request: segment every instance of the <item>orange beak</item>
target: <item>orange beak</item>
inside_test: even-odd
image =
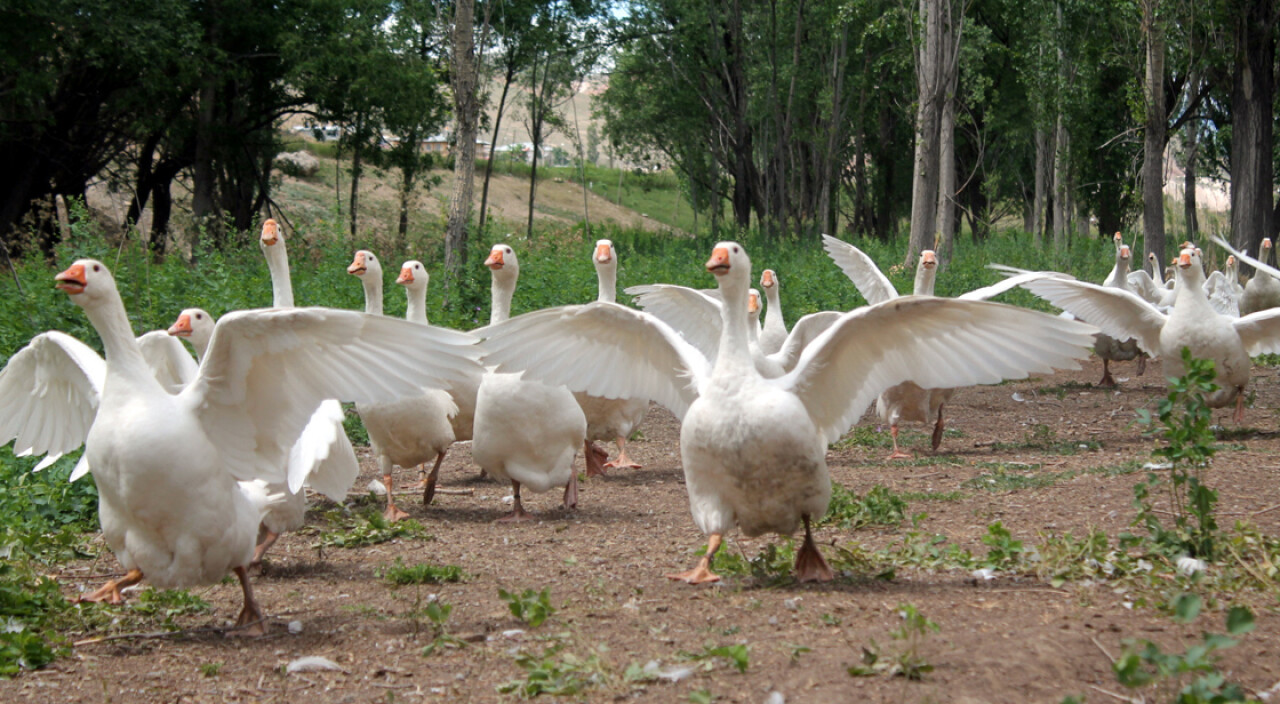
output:
[[[612,258],[611,248],[607,245],[600,245],[596,247],[595,260],[599,263],[604,264],[610,262]]]
[[[924,250],[921,254],[922,264],[927,267],[936,267],[937,263],[936,254],[931,250]]]
[[[87,285],[87,281],[85,269],[83,265],[78,263],[73,265],[66,270],[55,276],[55,287],[66,292],[71,295],[77,295],[83,292]]]
[[[706,269],[717,276],[726,273],[730,270],[729,253],[727,248],[721,247],[713,249],[712,255],[706,264]]]
[[[277,222],[273,219],[268,219],[263,224],[260,238],[263,245],[268,246],[274,245],[278,240],[279,230]]]
[[[1261,244],[1262,248],[1272,248],[1272,243],[1270,238],[1264,238]]]
[[[758,313],[760,308],[758,296],[753,293],[749,295],[749,313],[754,314]]]
[[[410,267],[403,267],[396,281],[397,284],[406,284],[413,283],[415,280]]]
[[[192,328],[190,322],[190,316],[187,314],[182,314],[170,328],[168,328],[167,333],[172,336],[187,337],[192,334]]]
[[[1122,239],[1122,233],[1118,231],[1114,234],[1113,238],[1116,242],[1120,242]]]
[[[1234,255],[1229,255],[1226,261],[1226,266],[1231,266],[1235,265],[1236,261]]]
[[[769,269],[767,269],[762,272],[761,285],[766,288],[772,288],[775,284],[775,275],[773,271]]]
[[[504,265],[503,254],[501,249],[494,248],[491,252],[488,258],[485,260],[484,265],[492,270],[501,270]]]
[[[1185,269],[1191,267],[1191,253],[1187,252],[1180,253],[1178,260],[1177,265],[1181,268]]]
[[[348,273],[354,275],[363,275],[367,270],[365,259],[365,255],[361,252],[358,252],[352,262],[347,269]]]
[[[1120,249],[1120,255],[1122,259],[1129,259],[1131,255],[1130,247],[1126,245],[1122,245]]]

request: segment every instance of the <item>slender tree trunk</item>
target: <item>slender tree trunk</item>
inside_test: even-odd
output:
[[[1184,215],[1187,238],[1193,241],[1197,240],[1198,232],[1197,197],[1196,191],[1197,173],[1196,161],[1198,150],[1198,143],[1199,121],[1195,119],[1188,121],[1185,133],[1185,142],[1186,148],[1184,182]]]
[[[1054,168],[1053,172],[1052,233],[1054,248],[1060,251],[1066,247],[1068,223],[1070,211],[1068,201],[1069,159],[1068,161],[1069,135],[1065,126],[1065,116],[1059,111],[1055,133]]]
[[[362,171],[362,156],[363,146],[358,139],[353,145],[352,152],[351,178],[349,202],[350,232],[353,239],[357,236],[358,203],[359,187]]]
[[[195,158],[192,182],[192,213],[194,222],[197,228],[203,228],[214,236],[214,241],[221,245],[221,232],[216,215],[214,156],[214,139],[213,129],[215,116],[216,86],[215,79],[211,76],[204,79],[199,92],[196,133]]]
[[[1274,232],[1271,219],[1274,214],[1273,191],[1273,118],[1275,45],[1276,0],[1248,0],[1237,16],[1235,30],[1235,63],[1233,73],[1231,163],[1231,214],[1232,242],[1238,248],[1255,253],[1261,240]]]
[[[1052,135],[1048,129],[1038,128],[1034,131],[1035,151],[1035,164],[1034,169],[1035,191],[1032,209],[1032,223],[1029,229],[1032,234],[1034,246],[1038,248],[1043,245],[1049,196],[1053,158]]]
[[[496,149],[499,137],[501,124],[510,87],[514,81],[515,76],[513,64],[508,61],[508,66],[504,79],[503,88],[496,111],[489,154],[484,173],[478,229],[483,233],[487,219],[487,206],[491,177],[496,156]]]
[[[532,233],[535,209],[536,195],[536,173],[541,149],[544,108],[540,98],[545,96],[545,91],[539,93],[538,66],[538,60],[539,56],[535,56],[531,72],[530,119],[530,135],[532,148],[526,236],[532,239]],[[544,66],[543,71],[547,71],[548,67]]]
[[[1163,155],[1167,129],[1164,87],[1165,40],[1161,21],[1157,16],[1159,9],[1159,0],[1141,0],[1142,26],[1146,47],[1146,77],[1144,88],[1146,106],[1143,169],[1143,226],[1145,254],[1155,253],[1157,261],[1165,261],[1165,229],[1163,203]]]
[[[938,166],[943,68],[941,57],[944,7],[949,5],[949,0],[919,0],[919,10],[925,32],[917,57],[917,102],[909,247],[904,262],[911,266],[920,251],[931,248],[935,233],[938,181]]]
[[[955,153],[955,106],[958,83],[958,59],[959,26],[949,11],[943,17],[940,54],[943,69],[942,78],[943,93],[941,101],[939,136],[939,181],[937,199],[937,247],[940,267],[945,267],[951,260],[957,226],[957,207],[956,203],[957,171]]]
[[[474,0],[457,0],[455,7],[452,56],[453,60],[452,81],[456,127],[455,132],[454,189],[450,199],[449,213],[445,239],[445,257],[446,285],[457,280],[465,269],[468,231],[473,204],[476,138],[478,133],[479,105],[474,29]]]

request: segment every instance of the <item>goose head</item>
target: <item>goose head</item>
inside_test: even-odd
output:
[[[347,267],[347,272],[364,280],[366,277],[380,280],[382,275],[382,270],[376,255],[367,250],[358,250],[355,254],[352,263]]]
[[[119,298],[114,278],[101,261],[89,259],[80,259],[73,263],[69,268],[55,276],[55,287],[69,294],[73,302],[84,307],[113,296]]]
[[[1264,238],[1260,245],[1260,249],[1259,260],[1266,264],[1272,264],[1274,253],[1272,240],[1269,238]]]
[[[1122,232],[1116,231],[1113,236],[1113,240],[1117,251],[1118,252],[1123,243],[1122,236]]]
[[[933,250],[921,250],[913,290],[913,294],[932,296],[934,292],[938,262],[936,254]]]
[[[748,307],[748,313],[753,321],[758,321],[761,308],[760,298],[760,294],[758,290],[754,288],[749,290]]]
[[[269,218],[263,223],[260,235],[260,244],[263,248],[274,246],[283,238],[277,221]]]
[[[610,239],[602,239],[597,241],[593,258],[597,268],[598,269],[611,266],[616,267],[616,256],[614,246]]]
[[[167,331],[169,335],[177,337],[186,338],[201,357],[211,341],[216,320],[211,315],[202,309],[196,308],[190,308],[182,311],[173,325],[169,327]]]
[[[519,269],[518,260],[514,251],[508,244],[494,244],[490,253],[483,265],[490,269],[496,279],[505,278],[513,278],[518,275]]]
[[[778,283],[776,273],[771,269],[765,269],[762,273],[760,282],[760,286],[768,292],[770,292]]]
[[[1189,247],[1182,249],[1176,262],[1175,274],[1178,278],[1180,283],[1187,284],[1198,287],[1203,286],[1205,278],[1202,263],[1201,253],[1197,248]]]
[[[420,261],[414,260],[410,260],[403,263],[400,273],[395,283],[402,285],[411,290],[426,289],[429,283],[429,275],[424,266]]]

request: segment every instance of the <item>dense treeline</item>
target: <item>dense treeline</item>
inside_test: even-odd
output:
[[[281,116],[301,110],[344,126],[343,153],[351,160],[350,215],[354,235],[361,169],[372,160],[401,172],[401,236],[409,216],[410,195],[432,163],[414,145],[452,120],[466,135],[494,136],[515,105],[536,145],[553,129],[575,137],[582,131],[565,112],[574,87],[594,65],[610,77],[596,104],[613,154],[671,165],[681,177],[689,202],[711,228],[756,228],[767,237],[813,238],[822,231],[890,238],[910,224],[908,255],[936,243],[947,258],[962,225],[981,240],[1001,218],[1019,217],[1025,230],[1059,247],[1078,234],[1139,228],[1149,250],[1163,256],[1165,244],[1195,234],[1194,190],[1188,186],[1187,226],[1166,234],[1162,193],[1169,152],[1186,168],[1188,185],[1201,173],[1231,180],[1231,237],[1247,247],[1280,228],[1274,188],[1278,0],[1089,0],[846,0],[842,2],[707,0],[510,0],[500,3],[409,0],[293,0],[265,5],[244,0],[14,0],[0,21],[0,233],[7,245],[34,223],[47,251],[56,237],[49,206],[54,195],[80,196],[92,180],[105,178],[132,197],[130,220],[150,206],[154,214],[147,238],[156,252],[166,249],[176,183],[189,190],[193,220],[218,245],[275,208],[269,175]],[[455,171],[446,253],[465,252],[467,223],[485,219],[486,188],[477,214],[470,205],[470,159]],[[476,119],[480,101],[462,94],[487,84],[496,88],[492,123]],[[392,150],[378,146],[384,133],[402,137]],[[530,179],[530,231],[537,180]]]

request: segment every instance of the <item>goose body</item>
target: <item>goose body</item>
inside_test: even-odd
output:
[[[524,369],[526,375],[597,394],[648,397],[668,407],[681,421],[681,455],[693,520],[709,537],[707,553],[691,571],[670,576],[693,584],[718,580],[710,565],[725,533],[736,526],[749,536],[768,532],[791,533],[803,524],[806,538],[797,556],[796,573],[801,580],[827,580],[833,576],[812,539],[809,522],[825,513],[831,490],[824,457],[828,443],[837,439],[883,389],[909,379],[929,388],[985,383],[1074,363],[1085,356],[1093,328],[1079,323],[991,303],[914,296],[844,314],[806,347],[792,371],[772,379],[759,373],[748,347],[750,260],[738,243],[722,242],[715,246],[706,269],[716,276],[723,302],[719,350],[710,359],[655,315],[605,302],[536,311],[483,331],[487,361],[503,369]],[[600,353],[627,362],[627,374],[597,375],[582,361]]]
[[[1255,275],[1246,283],[1239,303],[1240,313],[1246,315],[1280,306],[1280,280],[1270,275],[1264,274],[1260,271],[1255,271]],[[1274,247],[1270,238],[1264,238],[1260,245],[1258,260],[1269,267],[1274,267],[1275,259]]]
[[[563,485],[565,508],[575,508],[577,501],[577,480],[573,465],[577,449],[586,445],[587,421],[574,395],[564,386],[523,378],[522,374],[490,371],[482,377],[477,396],[472,457],[481,468],[499,480],[512,482],[513,490],[513,510],[500,521],[521,521],[533,518],[522,508],[521,491],[526,487],[538,493]],[[492,303],[490,328],[507,321],[519,271],[519,263],[514,251],[509,245],[499,244],[493,247],[485,263],[492,275]]]
[[[1280,350],[1280,309],[1260,312],[1234,319],[1220,314],[1211,306],[1204,289],[1205,278],[1199,252],[1193,248],[1182,249],[1175,269],[1177,297],[1168,315],[1135,294],[1125,290],[1062,279],[1036,279],[1023,284],[1028,290],[1071,313],[1089,320],[1113,336],[1132,336],[1149,355],[1162,357],[1165,377],[1181,376],[1185,371],[1181,356],[1182,348],[1188,348],[1193,356],[1214,361],[1219,389],[1206,399],[1211,407],[1224,407],[1236,401],[1236,421],[1243,418],[1243,390],[1249,379],[1251,355]]]
[[[33,394],[20,412],[0,420],[0,439],[45,437],[27,446],[36,453],[82,441],[99,490],[99,512],[105,538],[127,572],[84,599],[120,601],[120,588],[147,578],[160,588],[185,587],[218,581],[230,569],[239,576],[246,601],[237,624],[261,633],[263,616],[253,597],[246,569],[253,556],[259,524],[272,499],[255,480],[283,482],[286,456],[316,407],[328,396],[370,401],[394,398],[404,383],[444,385],[472,355],[469,337],[435,330],[407,331],[352,312],[315,309],[243,311],[226,315],[218,324],[196,377],[175,395],[164,389],[145,363],[112,276],[101,262],[81,259],[57,277],[58,285],[82,308],[105,343],[105,373],[100,389],[87,374],[76,380],[77,364],[44,364],[38,373],[69,394]],[[356,376],[381,379],[369,384],[357,383]]]
[[[761,274],[760,286],[764,291],[765,297],[767,302],[764,319],[759,338],[759,345],[762,352],[767,355],[772,355],[780,352],[788,337],[788,333],[781,308],[780,293],[780,282],[775,272],[771,269],[765,269]]]
[[[433,493],[440,465],[455,437],[450,419],[459,410],[449,393],[439,388],[419,391],[388,403],[357,405],[357,410],[368,433],[387,491],[387,505],[383,515],[390,522],[407,518],[408,514],[395,505],[392,466],[413,467],[435,460],[425,486],[429,495]],[[364,290],[367,314],[383,315],[383,270],[377,257],[369,250],[358,250],[347,272],[360,279]],[[406,292],[409,298],[407,313],[411,322],[427,326],[425,309],[426,277],[405,276],[403,267],[401,277],[407,285]],[[430,496],[425,496],[425,502],[430,503]]]

